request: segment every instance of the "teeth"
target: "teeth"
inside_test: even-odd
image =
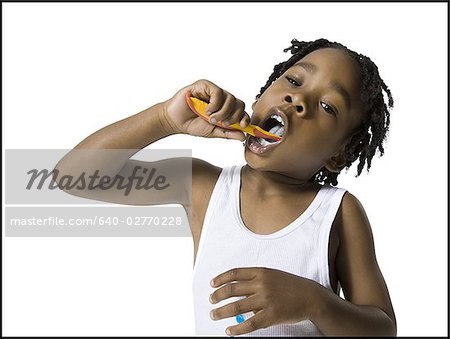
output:
[[[272,127],[269,132],[273,134],[275,134],[281,137],[284,133],[284,126],[280,125],[275,125],[277,126]]]
[[[275,119],[284,126],[284,123],[282,119],[279,115],[274,114],[269,117]]]
[[[269,132],[273,134],[276,134],[278,130],[282,128],[284,129],[283,126],[277,125],[273,127],[272,127]]]
[[[263,138],[259,138],[257,139],[260,144],[264,147],[271,144],[271,143],[267,141]]]
[[[278,124],[272,127],[269,131],[271,133],[276,135],[280,137],[282,137],[284,133],[284,123],[281,117],[282,116],[280,116],[276,114],[273,114],[269,117],[275,119],[278,123]],[[263,138],[256,138],[257,142],[263,147],[276,143],[280,142],[279,141],[271,140],[269,141]]]
[[[277,134],[276,135],[281,137],[282,135],[283,137],[284,131],[284,126],[282,126],[273,134]]]

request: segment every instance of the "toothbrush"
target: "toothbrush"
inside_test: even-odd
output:
[[[247,127],[243,128],[239,123],[235,123],[228,126],[221,123],[221,122],[217,122],[214,124],[220,127],[231,130],[238,130],[249,134],[255,137],[259,137],[268,139],[272,139],[278,141],[282,138],[265,130],[258,126],[249,124]],[[199,99],[190,96],[190,92],[186,92],[186,101],[191,110],[195,113],[200,117],[209,122],[209,116],[205,114],[205,110],[207,103]]]

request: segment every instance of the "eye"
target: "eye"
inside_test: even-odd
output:
[[[300,83],[291,77],[287,76],[286,77],[287,81],[293,85],[297,87],[301,86],[301,83]]]
[[[331,106],[324,102],[320,102],[320,104],[324,110],[325,111],[328,113],[333,115],[334,116],[338,115],[337,114],[337,110]]]

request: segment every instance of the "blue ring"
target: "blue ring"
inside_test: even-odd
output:
[[[240,314],[235,317],[238,324],[239,322],[239,324],[245,321],[245,319],[243,315],[241,314]]]

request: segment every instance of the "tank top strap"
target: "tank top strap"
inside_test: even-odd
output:
[[[243,165],[232,165],[234,166],[223,167],[218,177],[212,193],[206,210],[201,232],[197,253],[194,268],[194,272],[196,271],[198,260],[202,254],[206,239],[208,238],[208,233],[212,227],[219,227],[219,223],[216,221],[222,219],[224,215],[231,214],[231,210],[235,199],[235,189],[234,180],[239,179],[240,169]]]
[[[326,198],[324,199],[325,205],[323,206],[325,213],[320,226],[318,240],[318,244],[319,248],[318,253],[318,264],[319,262],[321,280],[325,286],[331,287],[329,267],[329,249],[331,229],[341,204],[344,195],[347,191],[346,189],[329,186],[326,192]]]

